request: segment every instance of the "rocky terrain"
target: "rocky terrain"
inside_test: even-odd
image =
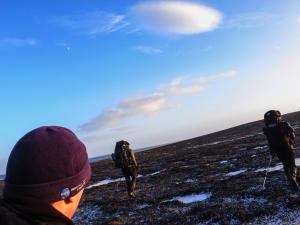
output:
[[[229,224],[300,224],[300,209],[297,202],[298,197],[289,189],[282,168],[277,159],[272,162],[266,182],[265,190],[263,186],[265,168],[270,159],[269,152],[265,137],[262,133],[262,120],[215,133],[137,153],[137,157],[140,167],[135,201],[129,201],[126,194],[125,183],[119,170],[115,168],[111,160],[104,160],[92,164],[93,172],[92,180],[85,192],[84,198],[74,219],[77,224],[109,224],[113,225],[124,224]],[[285,115],[284,119],[290,121],[296,132],[298,144],[300,140],[300,112]]]
[[[135,200],[129,201],[126,192],[125,183],[119,170],[115,168],[111,160],[104,160],[92,163],[93,174],[92,179],[86,190],[79,208],[74,219],[75,224],[108,224],[113,225],[126,224],[130,225],[153,224],[160,224],[164,225],[171,224],[189,225],[212,224],[300,224],[300,210],[298,198],[288,187],[283,170],[277,159],[272,162],[264,189],[263,184],[265,168],[270,159],[269,152],[265,137],[262,133],[262,121],[254,122],[211,134],[159,147],[151,150],[136,153],[140,168]],[[284,119],[288,120],[295,129],[297,138],[295,142],[300,143],[300,112],[285,115]]]

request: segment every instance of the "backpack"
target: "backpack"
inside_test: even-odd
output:
[[[131,157],[131,153],[129,148],[129,144],[127,141],[123,141],[123,140],[116,143],[115,152],[111,155],[112,159],[114,162],[116,168],[122,168],[130,166],[132,161]]]
[[[270,126],[264,128],[264,133],[267,137],[271,149],[273,149],[276,153],[278,150],[289,149],[293,149],[295,144],[294,141],[294,131],[290,124],[286,122],[280,122],[275,124],[275,123]]]

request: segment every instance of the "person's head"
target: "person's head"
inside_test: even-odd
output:
[[[16,199],[20,198],[24,199],[28,198],[33,199],[50,204],[59,211],[71,219],[76,210],[84,188],[91,176],[91,169],[88,161],[88,157],[85,146],[76,136],[73,132],[65,128],[56,126],[44,126],[36,129],[23,136],[15,145],[10,155],[7,166],[6,171],[5,183],[3,193],[3,197],[7,199]]]
[[[270,110],[264,114],[264,122],[267,127],[268,125],[280,122],[282,118],[281,119],[281,115],[280,111],[276,110]]]
[[[116,144],[115,150],[116,149],[124,149],[129,148],[130,145],[129,142],[125,141],[126,140],[121,140],[122,141],[118,141]]]

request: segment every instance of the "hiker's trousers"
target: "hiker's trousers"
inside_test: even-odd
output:
[[[295,162],[295,150],[286,148],[287,149],[281,149],[281,151],[276,151],[276,153],[281,162],[283,163],[284,171],[289,182],[292,188],[296,191],[298,191],[297,174],[297,168]]]
[[[124,176],[126,181],[128,194],[132,193],[134,190],[136,186],[137,170],[135,166],[133,165],[130,166],[122,168],[122,172]]]

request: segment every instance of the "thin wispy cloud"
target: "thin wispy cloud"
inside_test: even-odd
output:
[[[118,123],[118,122],[131,117],[144,115],[145,116],[151,116],[167,107],[167,99],[165,95],[160,93],[156,93],[146,96],[142,96],[132,97],[122,100],[116,108],[110,109],[103,112],[97,117],[86,123],[79,128],[83,131],[88,132],[98,131],[97,130],[105,128],[110,128]]]
[[[130,9],[130,14],[138,25],[140,29],[151,32],[161,34],[189,35],[194,34],[211,31],[218,27],[222,20],[222,14],[215,9],[199,4],[190,2],[180,1],[155,1],[151,2],[149,1],[147,2],[141,3],[134,6]]]
[[[126,20],[124,15],[122,15],[100,11],[93,11],[95,12],[90,12],[82,14],[79,14],[71,16],[57,16],[50,19],[50,23],[51,22],[59,26],[67,28],[75,31],[85,35],[96,35],[102,33],[109,33],[117,31],[127,27],[130,23]]]
[[[194,78],[195,82],[196,82],[200,84],[205,84],[205,83],[217,80],[224,78],[230,78],[238,76],[238,72],[234,70],[233,70],[231,71],[230,71],[222,73],[215,75],[208,76],[206,77],[202,77]]]
[[[109,109],[101,113],[100,115],[86,123],[80,126],[79,129],[84,132],[95,132],[103,129],[112,128],[114,126],[127,119],[138,116],[154,116],[160,112],[172,108],[171,99],[176,96],[181,96],[194,94],[203,92],[206,83],[214,81],[225,78],[229,78],[237,76],[239,74],[235,71],[230,71],[224,73],[203,77],[195,77],[191,78],[183,77],[176,78],[166,85],[161,86],[158,91],[149,95],[141,96],[135,96],[127,98],[121,101],[115,108]]]
[[[204,91],[204,86],[206,83],[214,81],[225,78],[229,78],[234,77],[238,75],[238,71],[230,71],[226,72],[209,76],[202,77],[204,76],[191,78],[190,79],[186,78],[183,77],[174,79],[168,86],[164,88],[164,93],[165,93],[170,96],[174,96],[181,95],[199,93]]]
[[[134,47],[134,50],[139,52],[142,53],[151,55],[158,54],[162,53],[164,51],[161,48],[149,46],[140,46],[142,45]]]
[[[32,47],[37,46],[38,43],[37,40],[29,38],[14,38],[8,37],[10,38],[1,38],[0,41],[0,46],[4,46],[19,47],[25,47],[27,46]]]
[[[238,14],[225,20],[224,23],[223,28],[227,28],[229,29],[234,28],[238,29],[249,28],[254,28],[266,26],[272,24],[274,24],[279,21],[280,17],[277,15],[272,13],[266,12],[251,12],[247,13],[244,13]]]
[[[200,85],[199,83],[194,81],[195,80],[190,80],[186,78],[177,78],[173,80],[172,80],[168,86],[166,87],[165,88],[164,93],[169,96],[176,96],[188,94],[200,93],[200,92],[204,91],[204,88],[201,83]]]
[[[300,15],[297,20],[300,25]]]

